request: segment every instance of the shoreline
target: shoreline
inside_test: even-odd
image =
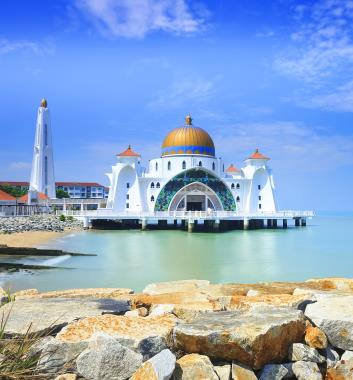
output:
[[[7,234],[0,233],[0,245],[6,245],[10,247],[15,247],[32,248],[37,247],[43,244],[45,244],[55,239],[77,231],[71,230],[59,232],[49,231],[33,231],[19,232]]]

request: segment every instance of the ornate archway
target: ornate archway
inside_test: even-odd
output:
[[[158,195],[155,206],[155,211],[168,211],[170,208],[172,200],[180,190],[191,184],[205,185],[205,189],[208,188],[215,194],[221,205],[223,210],[228,211],[236,211],[236,204],[232,194],[228,187],[224,183],[223,181],[203,168],[194,168],[182,172],[171,179],[163,188]],[[216,208],[215,204],[212,205]]]

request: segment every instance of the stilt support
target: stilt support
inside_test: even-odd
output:
[[[271,219],[267,219],[267,228],[272,228],[272,220]]]
[[[287,227],[287,220],[285,219],[283,219],[283,229],[286,229]]]
[[[303,218],[301,220],[301,226],[304,226],[302,227],[306,226],[306,220],[307,219]]]
[[[298,227],[300,226],[300,218],[295,218],[295,226]]]
[[[213,224],[213,229],[215,232],[219,232],[220,228],[220,220],[215,220]]]
[[[189,233],[193,232],[194,228],[194,221],[190,219],[188,221],[188,232],[191,232]]]
[[[244,230],[248,230],[249,228],[249,223],[250,225],[249,220],[250,219],[244,218],[243,223],[243,228]]]
[[[141,221],[141,230],[143,230],[143,231],[147,229],[147,221],[144,217]]]
[[[273,219],[272,222],[273,228],[277,228],[277,219]]]

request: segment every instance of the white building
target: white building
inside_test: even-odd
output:
[[[216,157],[215,147],[212,139],[206,131],[201,128],[193,126],[191,116],[186,116],[185,125],[171,131],[163,141],[161,157],[150,160],[146,169],[142,165],[141,156],[133,151],[130,146],[123,152],[117,155],[117,162],[112,168],[112,172],[107,175],[110,181],[110,186],[107,207],[112,213],[117,215],[126,211],[139,212],[174,211],[231,211],[249,213],[276,212],[275,190],[272,173],[268,165],[269,158],[263,155],[257,150],[246,159],[243,168],[239,169],[232,165],[226,169],[221,159]]]
[[[42,99],[40,106],[37,113],[37,118],[33,157],[30,183],[29,194],[29,203],[35,202],[37,193],[43,193],[50,198],[55,198],[56,194],[54,172],[53,150],[52,145],[52,137],[50,117],[50,113],[45,99]]]

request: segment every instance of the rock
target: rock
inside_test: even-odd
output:
[[[266,364],[261,373],[260,380],[281,380],[285,378],[288,373],[288,369],[284,366],[280,364]]]
[[[177,361],[175,370],[173,376],[173,380],[194,380],[198,379],[211,380],[219,380],[217,375],[214,370],[212,364],[210,360],[207,356],[196,354],[190,354],[184,356]]]
[[[294,378],[295,375],[294,374],[293,370],[292,366],[293,368],[293,363],[282,363],[282,364],[287,370],[288,371],[284,378],[285,379],[290,379]]]
[[[294,343],[290,346],[289,350],[288,355],[289,360],[294,361],[305,361],[319,363],[324,363],[326,359],[315,349],[301,343]]]
[[[231,364],[230,364],[226,362],[220,362],[216,364],[214,364],[214,370],[216,373],[219,379],[220,380],[230,380],[231,378]]]
[[[148,285],[144,288],[143,293],[152,295],[168,293],[191,292],[197,291],[210,285],[210,282],[206,280],[183,280],[179,281],[174,281],[157,283],[153,283]]]
[[[233,362],[232,365],[232,373],[231,371],[232,380],[257,380],[257,378],[255,374],[251,368],[243,364]]]
[[[88,380],[124,380],[130,378],[142,363],[142,355],[133,351],[122,345],[109,335],[98,333],[91,337],[88,348],[81,353],[76,360],[77,370],[79,374]]]
[[[331,368],[334,367],[339,360],[340,358],[339,354],[331,347],[327,347],[324,351],[324,354],[326,358],[327,364],[327,368]]]
[[[304,339],[306,344],[311,347],[314,348],[319,349],[323,349],[327,347],[328,341],[327,343],[327,338],[324,332],[320,329],[318,327],[308,326],[306,329]]]
[[[88,342],[69,343],[59,342],[55,340],[47,343],[42,350],[39,360],[37,364],[37,371],[40,373],[50,373],[55,374],[59,373],[64,370],[64,366],[67,367],[68,363],[72,362],[78,357],[81,352],[85,350],[88,345]]]
[[[163,315],[172,313],[174,306],[173,304],[159,304],[157,305],[153,305],[150,310],[149,317],[153,317]]]
[[[45,299],[20,299],[3,306],[2,310],[5,314],[12,313],[6,325],[5,334],[10,335],[25,334],[30,325],[30,333],[41,333],[52,332],[57,330],[79,318],[93,316],[97,316],[106,313],[121,314],[131,309],[127,301],[108,299],[71,299],[67,298]]]
[[[67,374],[63,374],[56,377],[55,380],[75,380],[77,379],[77,375],[76,374],[68,373]]]
[[[341,360],[343,360],[347,361],[351,359],[353,359],[353,351],[347,351],[349,350],[345,351],[342,355]]]
[[[131,380],[169,380],[174,372],[176,361],[174,354],[169,350],[165,349],[147,361],[142,364],[142,365],[134,374],[130,379]]]
[[[337,365],[333,368],[329,368],[327,371],[326,376],[326,380],[353,380],[353,359],[351,359],[347,361],[342,360],[336,364]]]
[[[134,317],[118,316],[106,314],[101,316],[84,318],[74,322],[64,328],[56,337],[59,341],[68,342],[77,342],[87,340],[96,332],[102,332],[113,337],[122,344],[132,349],[140,351],[143,355],[145,360],[155,355],[167,347],[167,343],[170,339],[171,334],[176,322],[175,316],[171,315],[167,315],[149,318]]]
[[[294,363],[293,364],[292,368],[295,375],[298,380],[322,380],[322,375],[317,364],[317,363],[310,362],[306,361],[298,361]]]
[[[136,309],[128,311],[123,315],[130,317],[146,317],[148,315],[148,311],[145,307],[141,307]]]
[[[260,292],[258,290],[250,289],[249,289],[246,295],[247,296],[256,296],[260,295]]]
[[[333,290],[344,291],[353,292],[353,279],[345,278],[324,278],[322,279],[312,279],[305,281],[305,283],[322,290],[330,291]]]
[[[306,307],[305,314],[310,320],[314,322],[316,326],[323,330],[332,346],[345,350],[353,350],[353,295],[333,295],[321,298],[316,303],[310,304]]]
[[[299,311],[293,309],[277,308],[267,308],[248,312],[231,311],[207,313],[201,315],[191,322],[180,323],[174,328],[173,337],[175,347],[189,353],[194,352],[207,355],[214,358],[225,360],[235,360],[256,369],[262,368],[265,364],[282,361],[286,358],[289,346],[294,342],[301,341],[305,328],[303,314]]]

